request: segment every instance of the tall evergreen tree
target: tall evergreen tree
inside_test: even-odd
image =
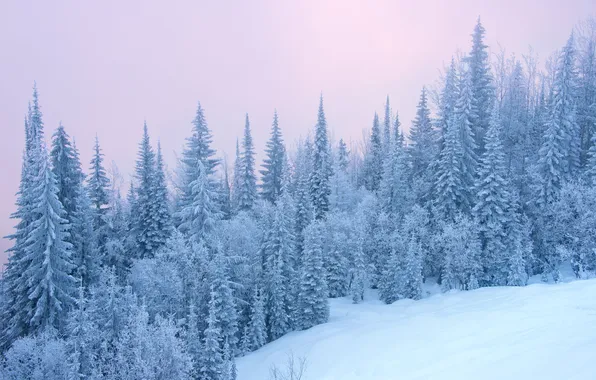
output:
[[[154,186],[156,176],[155,163],[155,154],[151,146],[146,121],[143,127],[143,137],[139,145],[138,158],[136,164],[136,172],[137,188],[135,189],[136,195],[136,210],[137,214],[135,219],[136,223],[135,228],[136,232],[137,246],[136,256],[139,258],[153,258],[158,246],[156,239],[159,232],[156,221],[155,208],[156,196]]]
[[[153,203],[153,216],[156,227],[156,234],[153,240],[154,252],[157,252],[160,248],[164,246],[171,235],[172,231],[172,218],[169,205],[168,191],[165,170],[160,142],[158,140],[155,174],[152,185],[153,189],[154,202]]]
[[[378,192],[382,176],[383,149],[381,132],[380,128],[378,115],[375,113],[367,152],[365,157],[364,180],[367,189],[374,192]]]
[[[329,209],[329,203],[330,187],[329,180],[332,173],[330,162],[330,157],[327,124],[323,107],[323,98],[321,94],[315,133],[314,149],[312,161],[313,167],[310,178],[311,194],[314,211],[314,215],[317,220],[323,219],[326,213]]]
[[[206,236],[213,230],[215,222],[219,217],[219,213],[216,202],[217,194],[213,191],[207,178],[207,171],[204,167],[201,161],[198,162],[198,177],[189,183],[190,190],[189,195],[192,202],[185,206],[179,211],[178,216],[180,223],[179,229],[194,241],[197,242],[205,241]]]
[[[264,302],[262,293],[258,287],[256,287],[252,296],[248,325],[246,325],[242,343],[243,349],[246,353],[256,350],[265,345],[267,336],[265,318]]]
[[[455,108],[458,97],[458,93],[457,72],[454,58],[453,57],[445,75],[444,85],[440,96],[439,115],[440,136],[439,137],[439,152],[443,149],[443,145],[447,129],[447,125],[454,116]]]
[[[325,281],[325,271],[323,266],[322,247],[322,229],[321,222],[316,222],[308,226],[305,231],[305,246],[301,266],[299,294],[298,301],[299,305],[298,326],[302,329],[307,329],[318,324],[326,322],[329,317],[329,310],[327,285]]]
[[[551,122],[555,124],[557,128],[561,129],[563,139],[562,154],[563,152],[562,171],[566,180],[572,179],[575,175],[580,165],[580,131],[576,115],[578,91],[577,90],[577,71],[575,67],[575,59],[576,53],[574,45],[574,37],[573,33],[569,38],[559,58],[558,65],[553,84],[552,93],[551,110]]]
[[[27,316],[30,334],[53,328],[63,328],[66,314],[75,303],[76,289],[76,279],[71,276],[74,266],[71,261],[71,253],[72,245],[68,241],[68,230],[70,226],[64,218],[64,210],[58,198],[58,190],[55,177],[51,169],[45,143],[41,142],[32,149],[36,162],[34,169],[35,177],[35,185],[31,188],[33,204],[30,210],[35,216],[26,240],[25,255],[24,259],[29,263],[22,274],[22,281],[27,282],[27,291],[29,302],[29,307],[23,311]]]
[[[94,220],[94,230],[97,231],[105,225],[105,217],[109,203],[109,192],[110,182],[107,176],[103,163],[104,154],[101,151],[98,138],[96,135],[95,141],[93,157],[91,161],[90,173],[87,179],[87,187],[89,192],[89,196],[95,213]]]
[[[475,140],[475,153],[478,155],[482,153],[484,148],[484,136],[488,128],[490,119],[490,113],[494,97],[493,80],[490,70],[490,63],[488,51],[488,47],[484,42],[485,29],[478,18],[472,37],[472,49],[467,59],[470,73],[470,103],[471,111],[469,115],[469,120],[472,134]]]
[[[234,212],[237,212],[239,209],[241,189],[242,187],[242,159],[240,151],[238,138],[236,140],[235,159],[234,163],[233,172],[233,181],[231,197],[232,208]]]
[[[244,135],[242,143],[242,168],[240,186],[239,202],[238,206],[240,210],[246,211],[252,209],[257,197],[257,193],[255,169],[254,146],[251,134],[249,118],[247,113],[245,120]]]
[[[219,162],[215,157],[216,151],[211,147],[212,141],[212,135],[204,115],[204,111],[199,102],[198,104],[196,114],[192,122],[192,135],[186,139],[186,145],[181,157],[181,174],[178,197],[176,205],[178,211],[193,202],[194,196],[191,184],[200,176],[199,161],[206,172],[204,176],[208,182],[211,189],[213,188],[212,177]],[[182,223],[176,217],[176,225]]]
[[[413,122],[410,131],[410,143],[408,147],[409,158],[412,169],[412,174],[414,178],[423,176],[431,163],[434,159],[436,152],[435,146],[436,142],[435,132],[430,117],[430,111],[428,106],[427,93],[426,88],[423,87],[417,108],[416,117]]]
[[[391,148],[392,144],[391,127],[391,110],[389,100],[389,96],[387,96],[384,113],[383,126],[383,148],[384,156],[386,156]]]
[[[410,169],[410,181],[413,185],[413,187],[417,201],[423,203],[428,196],[432,185],[431,171],[429,169],[430,165],[435,159],[437,152],[436,134],[430,118],[430,111],[428,106],[427,93],[426,88],[423,87],[417,109],[416,117],[412,124],[410,131],[410,143],[408,147],[408,157]]]
[[[275,111],[273,121],[270,140],[267,142],[265,151],[266,155],[263,164],[263,168],[260,172],[262,176],[262,182],[261,186],[263,198],[273,203],[277,200],[281,192],[284,160],[285,154],[285,149],[281,132],[278,123],[278,118],[277,111]]]
[[[349,154],[346,143],[345,143],[343,139],[340,139],[338,146],[338,166],[342,171],[347,172],[348,167],[349,163]]]
[[[486,283],[490,285],[505,285],[507,281],[507,229],[509,221],[510,198],[510,185],[507,179],[508,174],[505,165],[505,156],[499,134],[499,117],[497,107],[495,104],[489,128],[485,136],[485,149],[480,162],[475,188],[476,202],[473,213],[479,225],[480,239],[482,250],[482,261]]]
[[[223,363],[222,334],[219,325],[217,299],[217,295],[213,289],[211,292],[211,299],[209,303],[209,315],[207,321],[208,326],[204,333],[204,337],[203,350],[200,362],[199,377],[202,380],[221,380],[221,376],[223,368]]]

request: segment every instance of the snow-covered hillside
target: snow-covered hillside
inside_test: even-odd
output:
[[[596,379],[596,279],[557,284],[535,284],[524,287],[506,287],[484,288],[473,291],[438,294],[419,301],[403,300],[387,306],[376,300],[354,305],[347,299],[331,299],[331,317],[329,322],[306,331],[292,333],[238,360],[239,380],[263,380],[269,378],[269,370],[272,364],[283,365],[290,353],[307,359],[306,380],[401,379]]]

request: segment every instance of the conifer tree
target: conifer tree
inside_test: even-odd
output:
[[[172,231],[172,218],[169,205],[168,192],[166,180],[166,176],[160,142],[158,141],[155,173],[153,185],[154,200],[153,205],[154,212],[153,216],[156,226],[156,234],[153,242],[154,252],[157,252],[160,248],[164,246],[171,235]]]
[[[281,193],[284,160],[285,154],[285,149],[281,132],[278,123],[278,118],[277,111],[275,111],[273,121],[270,140],[267,142],[265,150],[266,156],[263,163],[263,168],[260,172],[262,176],[261,193],[263,198],[273,203],[275,202]]]
[[[301,264],[301,272],[298,301],[299,305],[298,325],[300,329],[307,329],[318,324],[326,322],[329,317],[329,306],[327,298],[327,285],[325,281],[325,274],[323,265],[322,250],[322,227],[320,222],[315,222],[307,227],[305,231],[305,245],[304,252]]]
[[[203,349],[200,363],[199,378],[202,380],[221,380],[223,365],[223,357],[222,342],[223,338],[220,327],[220,321],[218,320],[219,310],[217,303],[217,296],[213,288],[211,291],[211,298],[209,304],[209,315],[207,321],[208,326],[204,333],[204,338]]]
[[[199,160],[198,167],[198,177],[189,183],[191,202],[180,210],[178,216],[180,223],[179,229],[188,236],[195,242],[204,241],[207,235],[213,230],[215,221],[218,219],[219,215],[216,205],[216,194],[212,190],[209,182],[207,178],[207,171]]]
[[[224,166],[224,175],[221,181],[221,203],[220,210],[221,208],[222,219],[229,220],[232,216],[232,191],[230,186],[227,163]]]
[[[332,173],[330,162],[330,157],[327,124],[323,107],[323,98],[321,94],[317,122],[315,132],[314,150],[312,160],[313,168],[310,177],[310,189],[315,219],[319,220],[323,219],[326,213],[329,209],[329,201],[330,189],[329,180]]]
[[[427,93],[426,88],[423,87],[417,108],[416,117],[413,122],[410,131],[410,143],[408,147],[409,158],[412,169],[412,174],[413,178],[417,178],[421,176],[425,176],[427,169],[433,160],[436,153],[435,147],[436,141],[435,132],[430,117],[430,111],[428,106]]]
[[[422,204],[428,196],[432,185],[431,171],[429,169],[430,165],[435,159],[437,152],[436,134],[430,118],[430,111],[428,106],[427,93],[426,88],[423,87],[417,108],[416,117],[413,122],[410,131],[410,143],[408,147],[408,158],[410,169],[410,182],[413,184],[416,200]]]
[[[444,87],[443,88],[440,96],[439,115],[440,134],[439,139],[439,153],[443,148],[448,123],[453,119],[456,103],[458,98],[457,77],[456,65],[453,57],[445,75]]]
[[[139,145],[138,158],[136,164],[136,172],[137,188],[135,189],[136,195],[136,210],[137,214],[135,219],[136,223],[135,227],[136,231],[137,247],[136,257],[141,258],[150,258],[154,257],[155,252],[158,247],[156,242],[157,234],[159,233],[156,221],[155,208],[156,195],[154,186],[156,178],[155,163],[155,154],[151,146],[146,121],[143,127],[143,137]]]
[[[490,64],[489,55],[487,50],[488,46],[484,42],[485,29],[478,18],[472,37],[472,48],[470,53],[466,60],[469,67],[470,76],[469,80],[470,102],[470,108],[469,119],[472,136],[475,141],[474,151],[478,156],[483,152],[484,137],[489,125],[491,111],[494,97],[493,80],[490,70]]]
[[[228,266],[227,259],[222,251],[222,248],[218,246],[209,271],[210,276],[211,290],[213,299],[211,307],[217,317],[216,325],[220,333],[223,341],[227,341],[232,351],[236,353],[238,339],[237,335],[238,329],[238,319],[234,296],[229,281]]]
[[[231,197],[232,208],[234,212],[237,212],[239,209],[241,189],[242,187],[242,160],[239,145],[238,139],[236,139],[236,143],[235,158],[233,172],[233,181]]]
[[[489,128],[485,136],[485,149],[480,162],[475,188],[476,196],[476,202],[473,213],[479,225],[480,239],[482,248],[485,279],[490,285],[504,285],[506,281],[507,266],[506,259],[506,229],[509,222],[510,197],[510,185],[507,179],[508,174],[505,167],[505,157],[502,144],[499,135],[499,117],[496,104]]]
[[[247,113],[245,120],[244,136],[242,143],[242,149],[243,149],[241,158],[242,168],[239,192],[239,200],[238,209],[244,211],[251,210],[257,198],[257,194],[255,168],[254,147],[250,127],[249,118]]]
[[[267,336],[265,320],[265,315],[263,295],[258,287],[255,287],[252,297],[248,324],[246,328],[242,343],[243,349],[249,352],[256,350],[265,345]]]
[[[382,176],[383,146],[382,147],[381,133],[378,116],[375,112],[368,149],[365,159],[364,180],[367,189],[374,192],[378,192]]]
[[[596,133],[594,133],[592,137],[592,144],[589,150],[586,168],[587,177],[594,187],[596,184]]]
[[[204,176],[208,183],[210,190],[213,190],[212,177],[219,162],[215,157],[216,151],[211,147],[212,141],[212,135],[204,115],[204,111],[199,102],[198,104],[196,114],[192,122],[192,135],[186,139],[186,145],[181,157],[181,176],[179,186],[179,192],[176,206],[178,211],[193,202],[194,196],[191,183],[197,180],[200,174],[199,161],[205,171]],[[176,225],[182,223],[177,218]]]
[[[383,156],[386,157],[390,150],[392,145],[391,126],[391,110],[389,100],[389,96],[387,96],[385,107],[383,123]]]
[[[338,146],[338,166],[342,171],[347,172],[349,161],[349,153],[346,144],[343,139],[340,139]]]
[[[69,225],[64,218],[64,210],[58,198],[58,190],[55,177],[51,169],[48,155],[43,141],[32,149],[36,158],[35,172],[35,185],[31,188],[33,204],[30,210],[35,216],[26,240],[25,255],[24,259],[29,263],[22,275],[23,279],[29,285],[27,290],[30,307],[26,310],[29,321],[29,331],[34,333],[43,331],[50,328],[63,328],[65,315],[75,303],[76,289],[76,279],[71,276],[74,266],[71,261],[72,244],[67,241]]]

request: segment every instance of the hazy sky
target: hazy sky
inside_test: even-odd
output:
[[[47,136],[51,135],[60,121],[77,141],[86,170],[96,132],[109,165],[114,160],[126,179],[132,171],[144,120],[146,120],[154,143],[160,138],[167,162],[172,168],[190,129],[197,102],[201,100],[219,154],[226,153],[233,160],[235,138],[242,133],[245,112],[249,113],[257,150],[261,152],[269,133],[273,111],[277,107],[285,140],[292,142],[315,125],[319,93],[323,92],[328,123],[335,138],[360,139],[362,129],[370,126],[374,111],[381,111],[387,94],[394,110],[399,110],[403,126],[410,126],[421,87],[437,80],[439,68],[458,50],[469,51],[471,33],[479,14],[487,31],[487,42],[495,51],[499,43],[510,52],[525,53],[530,44],[542,59],[564,44],[574,24],[596,13],[595,0],[477,0],[455,1],[367,0],[227,1],[50,1],[2,0],[0,6],[0,236],[10,234],[15,221],[9,220],[18,186],[23,138],[23,121],[33,82],[37,80]],[[1,239],[0,264],[11,242]]]

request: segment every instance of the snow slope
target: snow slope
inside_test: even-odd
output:
[[[296,357],[305,357],[307,361],[306,380],[403,379],[596,379],[596,279],[557,284],[535,284],[524,287],[498,287],[435,295],[419,301],[403,300],[387,306],[378,301],[369,301],[355,306],[346,299],[331,300],[331,317],[329,322],[306,331],[292,333],[243,358],[238,359],[238,380],[265,380],[269,378],[269,368],[274,363],[282,367],[291,351]]]

